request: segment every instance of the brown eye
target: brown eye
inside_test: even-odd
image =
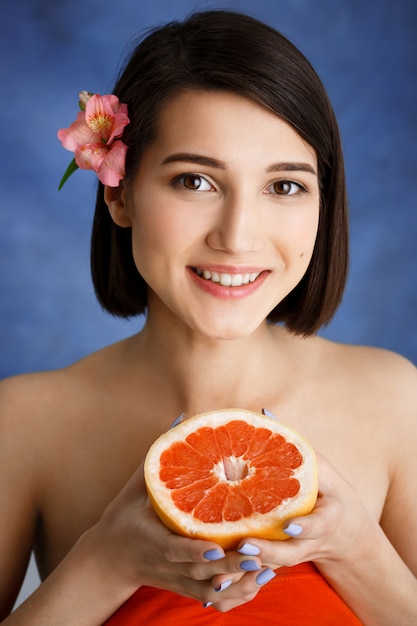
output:
[[[275,193],[286,195],[288,195],[297,191],[297,186],[289,181],[279,181],[275,183],[274,184],[274,189]]]
[[[183,176],[183,183],[185,188],[192,190],[197,190],[200,188],[201,182],[202,181],[201,177],[193,175],[194,174],[190,174]]]
[[[191,173],[187,173],[179,176],[174,179],[172,184],[177,187],[180,187],[187,190],[192,191],[197,191],[201,192],[214,191],[213,186],[202,176]]]
[[[275,182],[268,187],[268,192],[273,194],[290,196],[297,195],[301,193],[306,192],[306,190],[301,184],[288,180],[281,180]]]

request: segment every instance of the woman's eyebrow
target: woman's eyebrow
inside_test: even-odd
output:
[[[302,171],[313,174],[313,175],[317,176],[317,173],[313,166],[307,163],[297,162],[279,162],[274,164],[273,164],[267,168],[266,172],[289,171]]]
[[[227,167],[225,162],[207,156],[191,153],[184,153],[175,153],[166,157],[162,162],[163,165],[175,162],[184,162],[207,166],[219,169],[226,169]],[[277,162],[267,167],[266,172],[291,171],[303,171],[317,176],[317,173],[313,167],[309,163],[295,162]]]
[[[219,169],[226,169],[226,164],[223,162],[213,158],[201,155],[190,153],[175,153],[168,156],[162,161],[162,165],[163,165],[175,162],[185,162],[208,166]]]

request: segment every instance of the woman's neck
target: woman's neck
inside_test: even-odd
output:
[[[149,320],[142,331],[137,337],[136,344],[138,357],[145,366],[150,385],[159,390],[170,403],[189,415],[208,410],[238,406],[259,411],[270,393],[279,393],[278,387],[285,384],[291,340],[287,332],[283,329],[265,323],[249,336],[235,340],[211,339],[175,329],[166,330],[159,325],[157,330]],[[280,385],[275,381],[281,381]]]

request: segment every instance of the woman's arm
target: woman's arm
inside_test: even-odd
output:
[[[391,360],[390,379],[387,385],[389,397],[384,398],[385,410],[381,410],[381,427],[384,420],[389,425],[385,448],[381,452],[381,463],[388,466],[389,486],[381,519],[378,525],[374,519],[358,513],[358,519],[362,521],[362,526],[353,526],[356,530],[344,552],[335,554],[336,558],[324,558],[318,565],[328,580],[351,607],[355,610],[366,626],[410,626],[417,623],[417,484],[415,480],[417,473],[417,370],[410,364],[396,357]],[[326,483],[323,488],[330,492],[334,483],[336,490],[343,490],[343,485],[338,486],[331,476],[324,473],[322,480]],[[346,486],[343,491],[348,492],[352,487]]]
[[[39,396],[49,395],[49,385],[40,385],[34,393],[28,393],[25,378],[2,382],[0,386],[0,617],[1,623],[36,626],[48,624],[82,626],[99,626],[143,584],[171,590],[203,602],[212,601],[219,595],[212,589],[211,580],[214,575],[231,572],[238,578],[244,576],[239,564],[249,558],[232,552],[227,555],[215,543],[193,540],[177,536],[166,529],[158,519],[149,502],[143,476],[143,467],[139,468],[119,494],[106,509],[98,522],[82,534],[63,560],[26,601],[10,614],[21,586],[35,537],[37,524],[42,518],[42,508],[45,473],[42,437],[54,436],[48,428],[41,430],[41,413],[47,409],[39,400]],[[216,550],[219,557],[215,560],[204,554]],[[237,585],[234,590],[235,597],[240,597],[241,590]],[[260,565],[260,560],[254,557],[254,561]]]
[[[291,566],[304,561],[313,561],[328,581],[366,626],[414,626],[417,622],[417,484],[415,478],[417,474],[417,373],[413,366],[395,358],[390,361],[390,382],[382,385],[389,389],[383,398],[373,398],[372,403],[377,406],[378,420],[373,426],[386,431],[379,453],[381,469],[386,471],[389,483],[381,520],[376,519],[355,488],[338,473],[327,460],[319,456],[319,481],[320,497],[312,514],[292,520],[295,525],[292,538],[283,542],[270,542],[251,539],[247,541],[259,548],[262,562],[272,567]],[[225,577],[215,577],[214,584],[219,585]],[[360,468],[361,460],[358,455],[353,458]],[[222,596],[223,603],[227,600],[228,589]],[[370,448],[376,443],[369,440]],[[223,605],[232,608],[231,603]]]
[[[410,626],[417,623],[417,585],[416,570],[410,569],[415,565],[416,551],[415,537],[409,534],[408,553],[405,559],[401,557],[396,548],[395,536],[400,534],[404,517],[413,519],[414,504],[407,511],[407,504],[403,500],[402,515],[399,508],[395,526],[397,530],[394,536],[388,537],[381,526],[365,510],[361,515],[354,503],[354,493],[352,499],[346,498],[343,507],[337,502],[331,502],[330,507],[334,508],[334,529],[330,528],[325,516],[320,520],[312,520],[312,527],[309,529],[309,522],[304,523],[305,542],[317,543],[318,552],[314,560],[325,577],[366,626]],[[347,495],[353,488],[347,483],[343,485],[341,477],[333,478],[322,466],[322,488],[337,501],[337,492],[342,489]],[[356,514],[356,520],[352,521],[349,528],[346,524],[346,509],[349,505]],[[326,542],[326,548],[319,549],[322,541]],[[297,538],[290,542],[297,543]],[[340,526],[339,532],[335,526]]]
[[[26,572],[34,540],[37,512],[34,490],[34,481],[36,470],[27,451],[30,436],[19,422],[14,411],[15,404],[13,389],[14,385],[5,380],[0,385],[0,620],[8,615],[13,608]]]
[[[149,585],[169,590],[205,602],[212,602],[219,597],[210,583],[213,577],[220,574],[240,578],[246,576],[239,564],[250,559],[233,551],[222,558],[224,553],[215,543],[189,539],[177,536],[166,529],[157,518],[148,500],[141,466],[127,485],[106,510],[98,523],[83,534],[69,553],[39,588],[11,615],[2,624],[40,626],[52,623],[56,626],[99,626],[108,618],[142,585]],[[236,604],[242,604],[249,599],[243,595],[243,588],[236,585],[232,593]],[[213,560],[204,556],[214,550],[219,551],[219,559]],[[261,570],[260,558],[250,557],[255,562]]]

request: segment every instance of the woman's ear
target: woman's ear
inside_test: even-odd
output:
[[[104,186],[104,199],[106,203],[113,221],[119,226],[124,228],[132,226],[130,212],[127,205],[126,198],[126,189],[122,186],[114,187]]]

